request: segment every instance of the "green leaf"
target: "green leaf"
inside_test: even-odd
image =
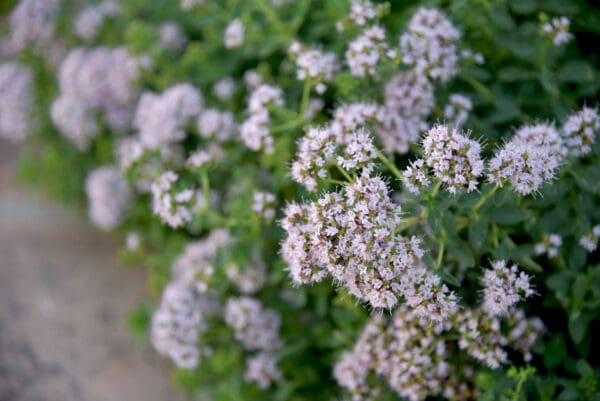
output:
[[[498,224],[507,225],[511,225],[519,223],[527,219],[528,215],[527,211],[522,209],[517,206],[502,206],[490,210],[488,217],[490,221]]]
[[[468,227],[468,238],[470,243],[474,250],[481,252],[484,248],[489,231],[489,223],[484,217],[480,217]]]
[[[593,69],[590,64],[580,60],[572,61],[567,63],[558,71],[557,75],[557,79],[562,82],[570,82],[579,83],[592,82],[595,78],[595,74]]]
[[[461,282],[453,275],[448,272],[441,270],[439,274],[443,281],[447,283],[456,287],[460,287],[461,286]]]
[[[454,260],[459,263],[460,266],[464,268],[469,268],[474,266],[475,264],[473,253],[469,246],[466,242],[459,238],[454,238],[448,239],[447,245],[448,255]]]
[[[519,67],[513,66],[509,66],[498,71],[497,76],[500,81],[511,82],[525,81],[530,80],[535,78],[537,72]]]
[[[569,319],[568,327],[569,333],[573,341],[577,344],[582,342],[585,337],[587,330],[587,319],[583,318],[583,316],[578,314],[572,314]]]

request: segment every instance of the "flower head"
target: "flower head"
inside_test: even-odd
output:
[[[519,272],[517,264],[507,268],[505,261],[493,261],[492,268],[485,271],[482,281],[484,286],[484,299],[482,307],[485,312],[492,316],[502,315],[509,311],[511,307],[523,299],[530,297],[534,292],[529,282],[530,278],[525,272]]]
[[[455,194],[460,188],[466,188],[469,192],[477,189],[478,178],[483,172],[483,162],[480,155],[481,147],[477,141],[470,139],[457,128],[450,128],[444,125],[436,125],[427,132],[423,141],[423,147],[426,164],[430,167],[435,177],[445,183],[449,192]]]

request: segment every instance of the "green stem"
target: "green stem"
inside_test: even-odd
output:
[[[285,26],[280,19],[279,16],[272,7],[266,0],[255,0],[255,3],[263,14],[264,14],[268,21],[273,25],[275,29],[279,31],[287,37],[288,36],[288,32]]]
[[[201,181],[203,189],[204,207],[205,210],[210,208],[210,184],[208,175],[206,170],[202,169],[200,173]]]
[[[495,97],[492,91],[483,84],[475,79],[471,77],[467,77],[466,80],[469,84],[483,96],[487,100],[491,102],[494,102]]]
[[[300,104],[300,109],[297,117],[287,122],[277,126],[270,129],[270,133],[274,134],[298,127],[305,121],[305,114],[308,107],[309,101],[309,97],[312,84],[311,82],[307,80],[304,85],[303,92]]]
[[[402,225],[398,227],[397,231],[395,232],[400,233],[413,226],[425,220],[427,216],[427,208],[423,208],[423,209],[419,216],[414,216],[406,219]]]
[[[444,254],[445,250],[445,240],[444,236],[441,240],[439,249],[436,263],[435,268],[437,270],[441,267]]]
[[[270,129],[270,134],[274,134],[289,130],[301,125],[304,120],[304,118],[297,118],[280,125],[274,127]]]
[[[327,179],[327,182],[332,184],[341,185],[346,185],[347,183],[348,182],[332,179]]]
[[[438,180],[430,196],[431,200],[436,196],[440,189],[442,184],[442,181],[440,180]]]
[[[352,179],[348,173],[342,168],[337,164],[335,164],[335,165],[338,170],[344,177],[348,182],[352,182]]]
[[[305,114],[308,108],[310,92],[312,84],[310,80],[306,80],[303,89],[302,97],[300,105],[299,118],[304,119]]]
[[[484,194],[475,205],[474,205],[472,210],[473,214],[477,214],[478,210],[494,195],[499,188],[498,186],[494,186],[491,190]]]
[[[394,163],[389,159],[378,149],[376,149],[379,160],[383,162],[398,179],[401,180],[403,179],[402,173],[398,170]]]

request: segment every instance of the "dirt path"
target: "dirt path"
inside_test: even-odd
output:
[[[113,239],[94,230],[83,216],[18,189],[14,183],[14,147],[0,141],[0,401],[178,401],[184,398],[172,388],[166,363],[147,347],[134,347],[125,327],[126,313],[145,300],[143,270],[118,267],[115,260],[117,245]]]

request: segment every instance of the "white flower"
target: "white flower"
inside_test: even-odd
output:
[[[33,115],[33,85],[31,73],[29,69],[15,62],[0,63],[0,91],[2,94],[2,100],[0,103],[0,138],[5,138],[17,142],[23,141],[31,132],[34,129],[37,118]]]
[[[458,56],[456,44],[460,37],[460,33],[444,15],[437,9],[420,8],[413,16],[409,22],[408,31],[400,36],[400,53],[405,64],[412,66],[419,75],[423,75],[442,82],[446,82],[458,73]]]
[[[261,389],[266,389],[270,387],[272,382],[276,382],[282,380],[282,374],[277,365],[277,359],[271,352],[260,352],[254,356],[247,358],[246,365],[245,380],[249,382],[255,382]]]
[[[249,113],[249,118],[244,121],[240,127],[240,136],[247,147],[256,151],[262,150],[268,154],[274,152],[274,145],[273,138],[269,132],[270,118],[268,108],[270,105],[283,106],[283,91],[278,87],[273,85],[263,84],[255,88],[249,97],[247,109]]]
[[[201,6],[205,4],[206,0],[180,0],[180,6],[182,10],[190,10],[196,7],[197,7]]]
[[[553,258],[557,257],[561,246],[562,246],[562,237],[557,234],[546,234],[541,242],[535,244],[534,250],[537,255],[547,254],[549,258]]]
[[[467,121],[469,114],[473,107],[471,100],[467,97],[463,95],[459,94],[451,94],[448,103],[444,109],[444,116],[447,120],[448,124],[459,127],[463,125]]]
[[[586,249],[590,253],[594,252],[597,248],[600,237],[600,225],[597,225],[592,228],[591,232],[587,234],[580,237],[579,241],[579,245]]]
[[[194,207],[194,198],[198,197],[193,189],[187,188],[182,190],[178,190],[174,187],[180,177],[172,171],[166,171],[153,182],[150,189],[152,196],[152,208],[155,215],[159,216],[162,221],[173,228],[181,227],[191,221]]]
[[[593,145],[596,139],[596,135],[600,132],[600,117],[596,109],[583,106],[582,110],[569,116],[564,123],[562,128],[565,144],[569,150],[569,153],[575,156],[582,156],[591,152],[591,145]]]
[[[455,194],[460,188],[466,188],[469,192],[477,189],[478,177],[483,173],[483,162],[480,155],[481,147],[477,141],[470,139],[457,128],[450,128],[444,125],[436,125],[427,132],[423,141],[423,147],[426,164],[431,168],[433,175],[447,185],[448,192]]]
[[[554,45],[557,46],[570,42],[573,38],[573,35],[569,32],[570,24],[570,20],[564,16],[554,18],[547,23],[542,26],[542,30],[548,37],[552,39]]]
[[[269,192],[255,192],[253,198],[252,210],[266,221],[268,222],[272,221],[275,216],[275,211],[276,199],[274,194]]]
[[[262,81],[262,77],[256,70],[252,69],[245,71],[243,76],[244,82],[249,89],[254,89],[263,83]]]
[[[231,99],[231,97],[235,94],[236,88],[235,82],[232,77],[228,76],[216,82],[213,86],[213,92],[220,100],[225,102]]]
[[[262,150],[268,154],[273,153],[274,147],[273,137],[269,133],[269,128],[270,120],[268,112],[265,110],[258,113],[254,113],[240,125],[240,136],[246,146],[250,149],[256,151]]]
[[[135,251],[139,249],[141,244],[141,238],[138,232],[128,232],[126,236],[125,244],[126,248],[130,251]]]
[[[30,46],[47,46],[53,41],[56,25],[56,20],[61,7],[61,0],[20,0],[10,14],[8,21],[10,28],[7,44],[1,43],[0,44],[6,46],[6,49],[0,48],[10,55],[21,51]]]
[[[124,47],[114,48],[100,47],[96,48],[74,48],[60,64],[58,75],[60,94],[50,109],[53,122],[64,136],[71,140],[82,150],[86,149],[100,130],[95,115],[101,111],[105,121],[114,133],[125,133],[130,129],[134,118],[135,104],[140,92],[133,83],[138,77],[141,70],[146,67],[145,57],[133,57]]]
[[[244,26],[240,18],[236,18],[229,23],[225,30],[224,37],[224,41],[225,47],[229,49],[234,48],[239,46],[243,43],[244,39]]]
[[[295,40],[290,47],[289,52],[292,57],[295,61],[296,67],[296,77],[300,80],[309,80],[312,82],[328,82],[332,80],[339,67],[335,53],[329,52],[324,52],[319,49],[306,47]]]
[[[150,149],[159,149],[165,145],[185,139],[186,135],[186,128],[190,120],[198,116],[202,109],[203,103],[203,97],[199,90],[187,83],[174,85],[160,94],[149,92],[143,93],[137,107],[134,124],[138,131],[140,140],[143,146]]]
[[[257,299],[249,297],[242,297],[236,298],[232,297],[226,302],[224,312],[224,319],[227,324],[235,330],[235,338],[249,351],[259,350],[264,351],[271,351],[276,349],[281,345],[281,341],[279,337],[279,328],[281,323],[281,319],[278,313],[273,310],[264,308],[262,304]]]
[[[566,152],[559,134],[553,126],[545,124],[539,124],[531,126],[524,126],[517,130],[515,136],[500,149],[488,163],[488,180],[492,183],[502,187],[506,181],[510,183],[519,194],[528,195],[538,190],[543,183],[554,178],[556,169],[560,166]]]
[[[155,349],[162,355],[169,356],[178,367],[186,369],[193,369],[198,365],[200,354],[198,347],[199,334],[206,326],[202,300],[191,285],[183,282],[175,281],[167,285],[163,292],[161,302],[152,319],[150,340]]]
[[[414,194],[419,194],[421,188],[429,186],[431,182],[429,176],[427,167],[423,159],[418,159],[413,161],[412,161],[402,174],[403,174],[403,182],[405,186],[408,191]]]
[[[376,18],[378,14],[378,10],[376,5],[369,0],[352,0],[350,13],[349,16],[350,20],[357,26],[365,26],[367,22],[370,22]]]
[[[132,196],[130,188],[120,174],[119,170],[113,166],[103,166],[94,170],[87,176],[85,186],[89,204],[89,212],[92,222],[98,227],[104,230],[110,230],[116,227],[123,221]]]
[[[517,264],[507,268],[505,261],[493,261],[492,268],[485,271],[482,281],[484,288],[484,298],[482,307],[486,313],[492,316],[498,316],[503,315],[510,310],[510,308],[520,301],[531,296],[534,292],[529,283],[529,276],[523,272],[519,272]]]
[[[160,39],[161,44],[166,48],[176,51],[182,51],[185,47],[188,41],[188,39],[186,35],[181,28],[176,22],[172,21],[167,21],[161,25],[159,29]]]
[[[283,97],[283,90],[276,85],[263,84],[254,89],[254,90],[249,97],[248,102],[248,110],[250,114],[259,113],[266,110],[268,106],[272,104],[277,106],[281,106],[284,104]]]
[[[89,42],[95,39],[106,18],[115,16],[120,13],[120,4],[115,1],[106,0],[98,4],[87,6],[78,13],[75,19],[75,33],[82,39]]]
[[[200,114],[197,120],[197,126],[200,136],[206,139],[212,139],[219,143],[222,143],[231,140],[237,128],[232,114],[228,111],[220,111],[216,109],[205,109]]]
[[[390,110],[397,112],[405,118],[413,117],[426,118],[431,112],[434,105],[434,90],[432,84],[424,77],[411,70],[398,73],[385,85],[384,100],[385,106]]]
[[[386,52],[388,48],[385,42],[385,33],[382,27],[376,25],[366,29],[356,38],[350,42],[345,54],[346,62],[350,69],[351,74],[358,77],[364,77],[370,75],[375,75],[379,61],[382,57],[386,56]]]
[[[224,153],[220,145],[214,143],[210,143],[206,148],[202,148],[195,151],[191,153],[186,162],[189,167],[200,168],[208,164],[215,163],[220,161],[224,158]]]
[[[250,261],[251,262],[242,269],[241,269],[236,265],[229,266],[226,272],[228,278],[239,290],[243,295],[250,295],[255,293],[261,289],[264,285],[266,280],[266,265],[260,256],[254,255]]]

